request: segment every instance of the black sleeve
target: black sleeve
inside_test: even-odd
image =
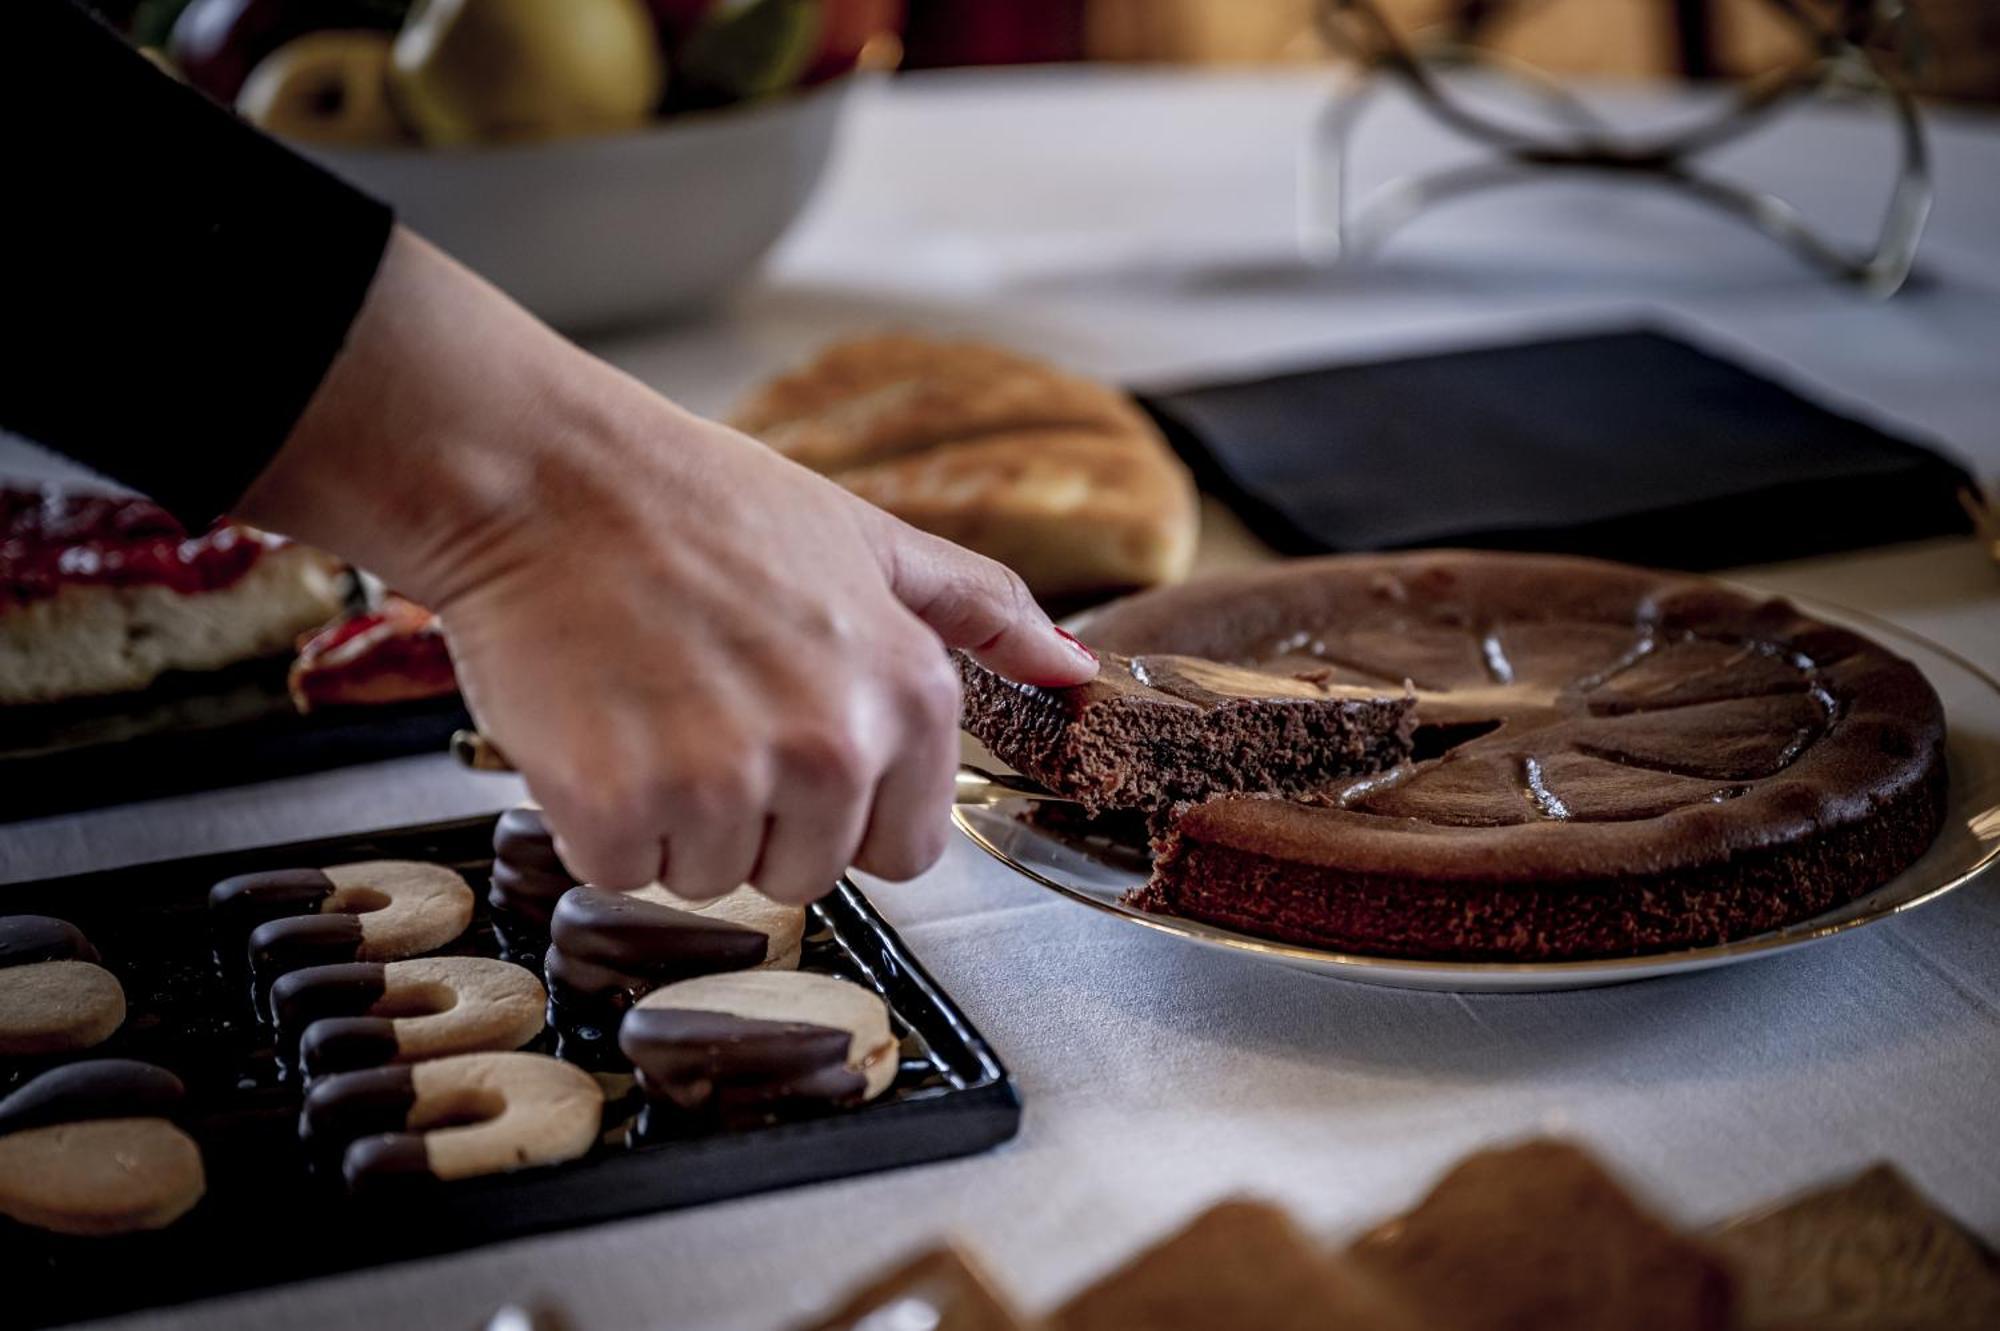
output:
[[[196,529],[235,501],[277,450],[337,354],[376,270],[392,221],[388,208],[340,182],[162,72],[93,18],[62,0],[0,0],[0,258],[0,316],[7,330],[0,358],[0,423],[154,497]]]

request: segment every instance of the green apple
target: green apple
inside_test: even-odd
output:
[[[287,42],[255,65],[236,100],[236,109],[245,119],[272,134],[297,140],[350,145],[388,144],[404,138],[406,133],[389,100],[387,83],[393,42],[387,33],[350,30],[312,32]]]
[[[628,129],[647,121],[660,101],[666,73],[644,0],[419,0],[394,43],[390,87],[397,106],[426,142],[443,145],[542,138]]]
[[[733,100],[777,92],[796,84],[819,49],[821,18],[820,0],[719,0],[701,19],[680,46],[675,63],[678,74],[703,91]]]

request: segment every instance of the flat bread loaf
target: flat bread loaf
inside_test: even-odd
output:
[[[808,365],[770,381],[739,406],[732,423],[909,523],[1010,565],[1044,599],[1079,600],[1178,580],[1185,575],[1194,550],[1198,516],[1192,479],[1144,413],[1124,393],[1000,348],[893,333],[836,343]]]

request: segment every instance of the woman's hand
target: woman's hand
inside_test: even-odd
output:
[[[414,237],[398,232],[342,355],[279,456],[237,507],[242,517],[343,553],[440,611],[470,707],[545,807],[565,862],[582,880],[630,889],[657,878],[678,894],[710,898],[747,881],[783,901],[817,898],[849,864],[892,879],[921,873],[942,851],[957,753],[958,684],[944,647],[965,647],[1003,675],[1052,686],[1082,682],[1095,672],[1094,658],[1050,624],[1010,571],[904,525],[742,435],[690,415],[549,332],[492,289]]]

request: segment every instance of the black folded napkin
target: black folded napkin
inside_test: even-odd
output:
[[[1267,541],[1290,554],[1445,545],[1574,552],[1686,570],[1784,559],[1970,530],[1957,491],[1972,484],[1965,471],[1936,453],[1810,402],[1784,387],[1658,331],[1624,331],[1314,370],[1141,397],[1208,490],[1221,496]]]

